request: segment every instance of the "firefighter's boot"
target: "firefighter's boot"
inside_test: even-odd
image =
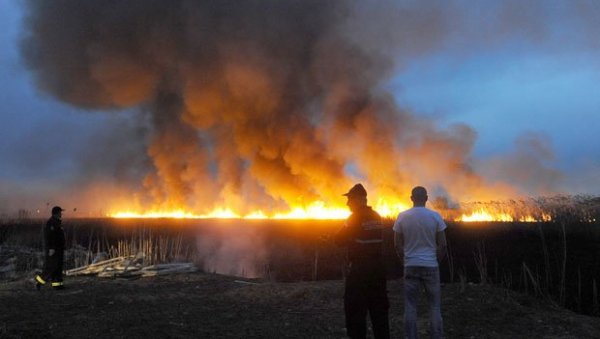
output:
[[[52,282],[52,288],[55,290],[61,290],[65,289],[65,287],[62,281],[58,282]]]
[[[46,284],[46,282],[40,275],[36,275],[35,278],[36,285],[35,286],[37,290],[40,290],[42,286]]]

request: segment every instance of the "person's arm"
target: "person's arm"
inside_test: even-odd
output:
[[[400,260],[400,263],[403,264],[404,258],[404,239],[402,231],[401,222],[401,214],[399,214],[395,221],[393,226],[394,236],[394,247],[397,255]]]
[[[394,232],[394,245],[396,252],[397,255],[400,260],[401,263],[403,263],[404,257],[404,243],[403,234],[399,232]]]
[[[447,243],[446,241],[445,230],[443,230],[436,233],[436,240],[437,248],[436,253],[438,262],[440,262],[445,258],[446,252]]]
[[[352,235],[352,226],[353,220],[351,216],[346,222],[344,226],[334,235],[334,239],[333,239],[336,245],[343,247],[347,246],[350,241],[351,241]]]
[[[342,247],[347,245],[348,239],[348,231],[347,226],[343,226],[333,237],[334,243],[338,246]]]
[[[48,222],[45,226],[43,230],[44,243],[45,247],[46,250],[49,256],[53,255],[55,251],[54,247],[55,247],[53,226],[52,226],[51,222]]]

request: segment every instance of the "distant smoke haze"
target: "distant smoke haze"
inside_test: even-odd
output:
[[[538,192],[541,194],[551,194],[559,190],[559,185],[564,179],[564,175],[559,171],[553,168],[549,165],[554,159],[554,155],[548,138],[534,133],[521,135],[515,142],[515,149],[514,153],[500,157],[489,159],[480,166],[481,171],[486,177],[493,178],[499,181],[510,182],[517,186],[522,188],[528,192]]]
[[[534,2],[510,1],[499,5],[501,15],[488,22],[485,9],[463,13],[459,2],[425,4],[421,2],[301,1],[58,1],[27,1],[26,33],[22,41],[22,54],[40,89],[67,103],[81,108],[113,112],[132,108],[139,111],[130,125],[117,126],[98,136],[81,157],[80,190],[88,189],[91,201],[109,208],[117,199],[133,207],[167,209],[184,207],[197,212],[211,211],[215,206],[227,206],[242,214],[255,210],[274,211],[317,200],[336,205],[344,204],[340,194],[358,180],[367,185],[370,196],[406,196],[413,185],[425,185],[448,196],[451,200],[503,198],[521,194],[549,193],[562,175],[541,161],[552,152],[529,138],[513,158],[493,160],[480,174],[475,171],[471,154],[478,133],[463,123],[446,128],[398,106],[385,84],[411,60],[441,47],[467,53],[470,48],[484,48],[507,35],[517,35],[536,44],[550,35],[548,23],[534,15],[541,8]],[[470,32],[466,23],[481,14],[481,30]],[[79,198],[79,203],[94,205]]]

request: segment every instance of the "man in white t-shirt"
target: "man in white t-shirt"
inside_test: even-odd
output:
[[[395,233],[395,247],[398,255],[404,264],[404,329],[406,338],[417,338],[417,304],[421,287],[424,287],[427,294],[430,312],[430,318],[431,334],[433,338],[443,338],[443,323],[441,313],[441,293],[439,267],[438,262],[443,259],[446,251],[445,223],[438,213],[425,207],[428,197],[426,188],[418,186],[412,189],[411,198],[414,207],[399,214],[393,226]]]

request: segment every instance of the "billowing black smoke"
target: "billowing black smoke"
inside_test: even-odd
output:
[[[129,136],[145,142],[148,161],[132,162],[131,166],[140,166],[143,189],[137,199],[159,209],[185,208],[201,212],[225,205],[241,214],[258,209],[272,211],[320,200],[328,204],[342,204],[341,195],[357,179],[369,186],[371,196],[405,198],[410,188],[417,183],[437,187],[453,197],[475,196],[481,199],[514,192],[504,185],[489,186],[470,168],[469,157],[477,133],[463,124],[445,130],[398,107],[385,85],[404,60],[423,54],[442,43],[460,24],[449,19],[455,12],[453,6],[439,6],[414,3],[304,0],[230,1],[141,0],[115,1],[28,1],[27,32],[22,45],[23,55],[40,88],[61,100],[80,107],[112,111],[135,107],[143,112],[139,122],[150,126],[144,136]]]

